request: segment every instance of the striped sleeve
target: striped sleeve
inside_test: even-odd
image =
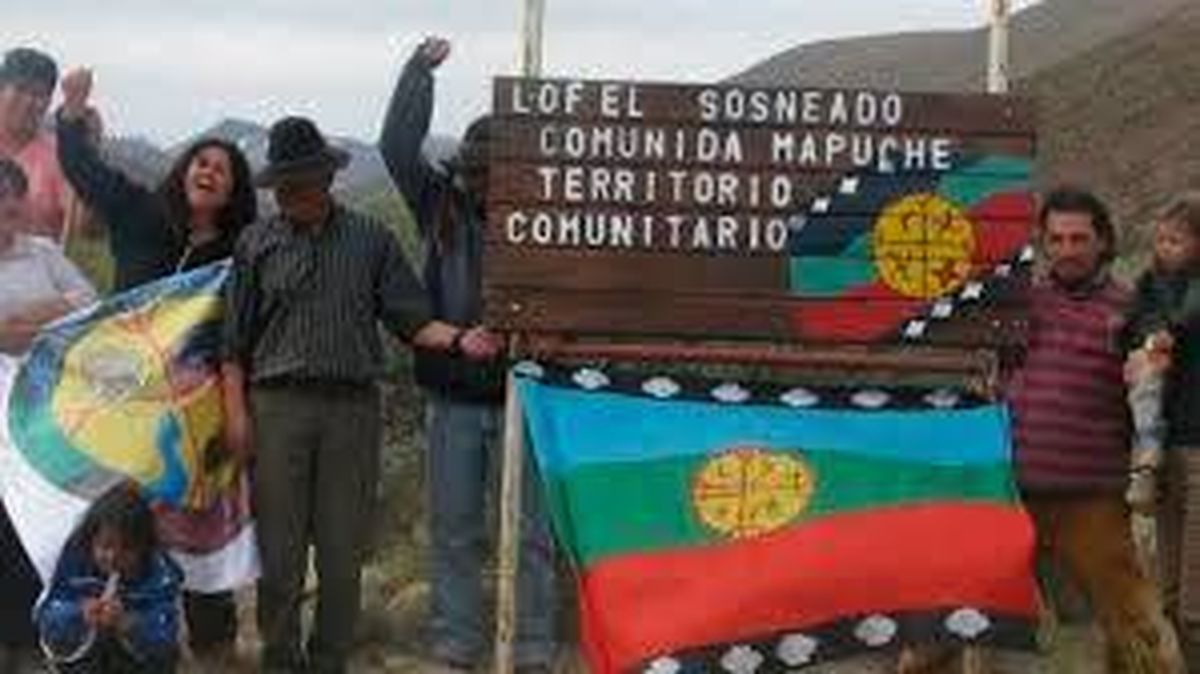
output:
[[[246,230],[235,248],[229,281],[226,285],[222,331],[222,357],[224,361],[249,367],[254,347],[254,330],[258,316],[258,302],[253,260],[248,251],[252,230]]]
[[[380,262],[376,277],[376,298],[380,319],[386,328],[408,341],[423,327],[433,321],[432,312],[424,289],[419,282],[394,236],[385,231],[380,233]]]

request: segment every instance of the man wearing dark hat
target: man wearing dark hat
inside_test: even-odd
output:
[[[0,155],[14,159],[26,173],[29,184],[26,220],[31,228],[26,234],[44,236],[61,243],[69,189],[58,162],[54,136],[42,127],[58,78],[58,69],[54,59],[36,49],[15,48],[6,53],[0,66]]]
[[[224,343],[228,446],[256,464],[254,495],[262,570],[257,600],[263,671],[345,672],[359,607],[360,575],[376,479],[381,425],[377,387],[383,353],[378,328],[380,324],[412,345],[484,359],[496,355],[499,341],[480,326],[467,329],[432,319],[425,295],[393,235],[381,224],[340,205],[329,194],[335,172],[347,164],[348,155],[328,145],[316,126],[306,118],[290,117],[277,122],[269,132],[268,165],[256,178],[260,186],[274,190],[280,214],[249,227],[237,245],[227,301]],[[314,625],[304,653],[300,646],[299,606],[310,542],[314,548],[319,587]]]

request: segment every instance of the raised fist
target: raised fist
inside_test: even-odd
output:
[[[92,70],[85,68],[77,68],[72,70],[63,77],[60,85],[63,97],[63,106],[67,115],[77,119],[86,113],[93,84]]]
[[[435,68],[441,65],[450,54],[451,46],[449,41],[443,38],[432,36],[425,39],[417,49],[417,56],[428,68]]]

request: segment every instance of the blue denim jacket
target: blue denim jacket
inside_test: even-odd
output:
[[[407,62],[397,82],[385,117],[378,147],[392,180],[408,205],[425,248],[423,280],[435,318],[468,327],[481,321],[483,313],[482,284],[485,223],[478,201],[467,193],[444,158],[431,157],[433,146],[426,143],[434,106],[434,76],[428,65],[415,56]],[[440,351],[415,348],[415,377],[425,389],[463,402],[496,403],[503,399],[504,368],[500,360],[481,363]],[[439,233],[443,220],[449,229]]]
[[[177,648],[179,619],[178,608],[182,574],[177,565],[164,553],[156,552],[152,557],[147,571],[137,578],[121,580],[117,592],[124,609],[132,618],[130,629],[113,635],[135,659],[144,660],[170,657]],[[59,561],[49,590],[35,611],[35,618],[43,646],[51,657],[72,660],[83,657],[95,637],[95,630],[84,621],[82,608],[85,600],[99,597],[105,589],[106,579],[95,566],[89,555],[78,547],[68,547]]]

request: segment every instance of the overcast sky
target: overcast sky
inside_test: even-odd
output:
[[[452,40],[456,51],[440,71],[436,130],[454,133],[488,108],[491,76],[511,73],[515,66],[519,0],[0,0],[0,46],[35,45],[54,53],[64,66],[88,64],[97,72],[97,99],[111,131],[143,135],[161,143],[174,143],[231,115],[267,123],[285,113],[309,114],[330,132],[373,140],[398,67],[423,35],[440,34]],[[774,54],[804,42],[873,33],[977,26],[983,21],[984,0],[547,0],[545,63],[546,75],[710,82],[732,75]],[[1033,0],[1016,0],[1018,9]]]

